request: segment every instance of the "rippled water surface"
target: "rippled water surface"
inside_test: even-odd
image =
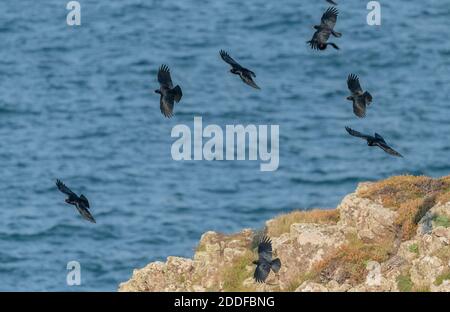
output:
[[[238,1],[150,0],[102,1],[82,0],[82,26],[67,27],[65,1],[54,0],[34,1],[1,1],[0,39],[0,290],[115,290],[120,282],[129,278],[133,269],[170,255],[191,256],[201,234],[208,230],[231,232],[244,228],[261,228],[267,219],[295,208],[333,207],[361,181],[379,179],[403,173],[437,176],[449,174],[450,130],[449,116],[450,12],[448,1],[382,1],[382,27],[371,27],[366,24],[366,2],[353,0],[338,0],[341,13],[336,30],[343,32],[343,38],[333,40],[342,48],[321,53],[312,51],[305,45],[327,5],[325,1],[278,1],[256,0]],[[271,173],[259,172],[259,161],[174,162],[170,154],[172,127],[177,124],[193,125],[193,116],[203,116],[203,124],[280,124],[280,168]],[[173,119],[167,120],[160,114],[158,96],[152,92],[157,87],[156,70],[163,62],[171,67],[173,80],[182,86],[184,95]],[[365,120],[356,120],[347,101],[346,77],[351,72],[359,74],[364,88],[372,93],[374,101]],[[76,191],[87,195],[98,223],[94,225],[82,220],[73,207],[67,206],[53,184],[59,177]],[[361,131],[381,133],[406,158],[397,159],[348,136],[343,128],[348,125]],[[256,72],[261,91],[253,90],[228,72],[229,68],[218,56],[219,49],[227,49],[233,57]],[[72,260],[80,261],[82,270],[82,286],[66,287],[66,263]]]

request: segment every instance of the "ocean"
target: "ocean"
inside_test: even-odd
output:
[[[322,14],[329,5],[326,1],[284,1],[250,0],[245,1],[143,0],[110,1],[81,0],[81,26],[67,26],[66,1],[54,0],[34,1],[1,1],[0,40],[0,291],[115,291],[120,283],[130,278],[133,270],[171,255],[191,257],[201,234],[209,230],[231,233],[246,228],[262,228],[266,220],[294,209],[333,208],[361,182],[381,179],[400,174],[440,176],[449,174],[450,130],[450,54],[449,1],[381,1],[381,26],[368,26],[366,1],[337,0],[340,13],[336,27],[344,35],[334,40],[341,50],[312,51],[307,45]],[[171,154],[173,126],[184,124],[193,127],[194,117],[202,117],[203,125],[279,125],[279,167],[275,172],[261,172],[259,161],[173,161]],[[172,119],[163,118],[159,108],[156,74],[161,63],[171,68],[173,83],[181,85],[183,96]],[[374,98],[365,119],[357,119],[348,100],[346,80],[350,72],[359,75],[364,89],[370,91]],[[82,220],[74,207],[67,205],[54,183],[58,177],[74,191],[88,196],[97,225]],[[406,158],[395,158],[346,134],[345,125],[370,134],[378,132]],[[252,89],[231,73],[218,54],[221,49],[228,51],[233,58],[256,73],[255,80],[262,90]],[[69,261],[79,261],[81,268],[81,286],[68,286],[66,281]]]

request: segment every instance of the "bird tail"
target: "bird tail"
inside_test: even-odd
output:
[[[327,45],[330,45],[337,50],[341,49],[334,43],[327,43]]]
[[[277,274],[281,267],[281,262],[279,258],[276,258],[278,259],[274,259],[271,263],[271,266],[272,270]]]
[[[182,91],[179,85],[176,86],[176,87],[171,90],[172,95],[174,96],[174,100],[178,103],[181,100],[182,96]]]
[[[364,93],[364,97],[368,104],[370,105],[370,102],[371,104],[373,97],[372,99],[372,95],[368,92],[367,91]]]
[[[342,33],[334,31],[333,29],[332,31],[332,35],[338,38],[342,36]]]

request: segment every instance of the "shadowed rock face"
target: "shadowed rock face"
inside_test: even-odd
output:
[[[361,195],[376,184],[362,183],[355,192],[346,196],[338,207],[339,221],[334,220],[322,222],[316,218],[305,218],[306,222],[297,219],[283,231],[274,231],[272,227],[276,226],[278,218],[267,221],[265,232],[279,233],[278,237],[271,236],[274,254],[283,264],[277,275],[271,272],[265,284],[256,284],[252,277],[254,269],[252,262],[256,255],[255,242],[261,234],[248,229],[233,235],[225,235],[209,231],[203,235],[193,259],[169,257],[166,262],[154,262],[139,270],[134,270],[131,279],[119,285],[119,291],[230,291],[234,290],[265,291],[283,290],[288,291],[404,291],[414,290],[450,291],[450,202],[444,203],[438,201],[432,208],[428,210],[417,225],[416,234],[406,239],[401,235],[400,211],[383,205],[382,200]],[[290,218],[283,216],[283,223]]]

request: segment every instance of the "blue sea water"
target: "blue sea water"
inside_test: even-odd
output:
[[[344,35],[334,40],[342,50],[311,51],[305,43],[312,36],[313,28],[328,5],[325,1],[209,0],[133,0],[115,1],[81,0],[82,26],[70,27],[66,24],[66,1],[56,0],[0,1],[0,290],[55,291],[115,291],[120,282],[127,280],[134,269],[171,255],[191,256],[202,233],[211,230],[230,233],[245,228],[262,228],[265,220],[293,209],[332,208],[361,181],[381,179],[404,173],[438,176],[449,174],[450,52],[449,1],[382,1],[382,26],[367,26],[367,1],[338,0],[340,13],[336,29]],[[194,116],[203,116],[203,124],[275,124],[280,126],[280,168],[274,172],[260,172],[257,161],[173,161],[170,152],[172,127],[178,124],[192,125]],[[182,87],[184,95],[173,119],[164,119],[159,110],[156,71],[163,62],[170,66],[174,82]],[[351,103],[347,101],[346,76],[351,73],[359,74],[362,85],[375,97],[366,119],[360,121],[352,114]],[[56,189],[53,182],[58,177],[75,191],[89,197],[97,225],[85,222]],[[405,158],[394,158],[347,135],[343,128],[347,125],[361,131],[382,134]],[[261,91],[254,90],[229,73],[229,67],[218,56],[219,49],[224,49],[245,66],[255,71]],[[67,263],[73,260],[81,262],[82,285],[66,286]]]

